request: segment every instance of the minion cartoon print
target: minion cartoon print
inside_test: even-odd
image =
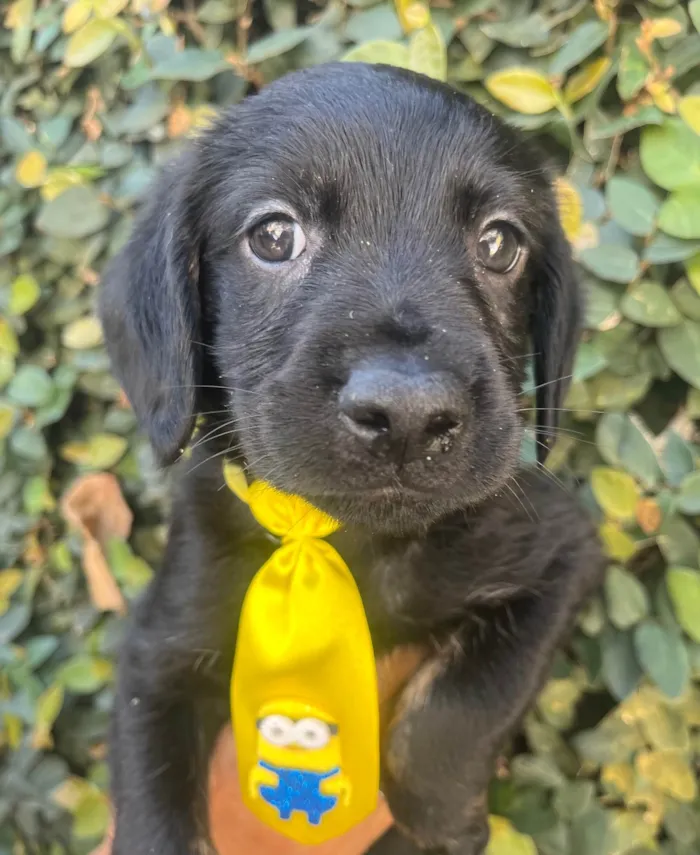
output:
[[[341,768],[341,755],[337,724],[318,710],[306,704],[291,702],[281,702],[263,707],[258,718],[257,764],[250,773],[249,786],[251,798],[260,798],[276,810],[280,819],[289,820],[294,812],[304,813],[310,826],[319,826],[325,814],[334,809],[340,800],[346,805],[350,798],[350,785]]]

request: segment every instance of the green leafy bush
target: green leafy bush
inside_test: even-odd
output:
[[[697,439],[700,392],[700,1],[642,0],[634,4],[607,0],[441,0],[432,4],[370,0],[209,0],[169,4],[168,0],[14,0],[6,9],[0,40],[0,550],[0,715],[0,853],[86,853],[102,835],[108,820],[105,729],[112,697],[113,659],[126,604],[143,588],[162,549],[166,488],[109,371],[93,306],[102,265],[125,239],[136,203],[160,164],[219,109],[291,69],[340,58],[399,64],[448,81],[537,138],[561,168],[561,213],[589,294],[585,335],[577,358],[565,418],[550,463],[554,476],[575,488],[597,521],[611,561],[605,587],[581,614],[572,644],[559,655],[550,681],[495,777],[491,795],[494,834],[489,855],[692,855],[700,850],[700,532],[700,476]]]

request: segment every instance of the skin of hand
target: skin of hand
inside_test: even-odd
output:
[[[386,802],[381,798],[376,810],[365,820],[346,834],[325,844],[312,847],[302,845],[281,836],[266,826],[246,809],[241,800],[236,763],[236,753],[231,727],[222,730],[213,754],[209,777],[209,813],[212,841],[219,855],[237,855],[242,852],[252,855],[331,855],[360,855],[392,825],[392,818]],[[426,652],[414,647],[401,647],[380,658],[377,665],[382,727],[390,720],[394,699],[423,659]],[[106,838],[91,855],[111,855],[111,829]]]

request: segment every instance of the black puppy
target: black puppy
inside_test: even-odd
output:
[[[601,562],[592,529],[567,495],[538,473],[517,471],[524,419],[518,398],[527,356],[534,352],[541,459],[556,428],[577,339],[581,300],[547,173],[525,143],[477,104],[441,84],[389,67],[335,64],[290,75],[229,112],[162,176],[128,244],[106,277],[100,310],[114,369],[162,462],[172,462],[187,444],[198,412],[206,419],[193,454],[178,464],[171,529],[163,567],[136,612],[121,658],[112,749],[117,826],[114,855],[185,855],[208,849],[203,793],[212,738],[228,717],[227,696],[240,606],[249,581],[274,548],[221,479],[225,457],[242,460],[252,474],[309,500],[345,524],[333,541],[358,578],[378,655],[403,642],[423,642],[434,652],[402,695],[384,757],[383,786],[399,827],[377,844],[376,852],[482,853],[487,838],[485,793],[496,756],[545,679],[553,653],[599,573]]]

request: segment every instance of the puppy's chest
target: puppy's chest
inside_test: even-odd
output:
[[[481,585],[471,572],[467,545],[462,549],[450,548],[445,555],[440,547],[422,540],[377,539],[357,530],[342,529],[327,540],[340,554],[348,566],[358,586],[376,650],[380,653],[399,644],[439,637],[443,628],[453,628],[474,585]],[[208,553],[216,567],[210,585],[198,586],[197,598],[205,599],[208,607],[196,609],[199,619],[208,612],[222,628],[220,633],[226,637],[226,646],[235,645],[235,635],[241,607],[247,591],[258,571],[274,553],[279,543],[237,508],[238,512],[231,516],[231,526],[215,527],[219,541],[215,549],[207,538]]]
[[[427,552],[419,542],[409,542],[387,548],[381,543],[366,542],[353,538],[352,533],[341,533],[333,541],[348,564],[358,585],[377,652],[381,652],[400,644],[423,640],[440,632],[443,626],[451,622],[461,595],[456,586],[450,585],[447,578],[441,578],[441,566],[431,562]]]
[[[380,653],[399,644],[420,641],[439,633],[441,625],[452,617],[459,594],[456,590],[453,597],[448,593],[449,585],[441,578],[440,567],[428,566],[430,562],[417,545],[387,550],[378,545],[344,532],[329,539],[348,565],[359,589],[376,651]],[[247,591],[258,571],[274,552],[275,546],[261,531],[258,536],[238,544],[229,561],[223,561],[218,578],[225,581],[221,587],[215,585],[205,594],[214,612],[232,629],[232,611],[239,614]],[[225,596],[222,588],[228,589]]]

